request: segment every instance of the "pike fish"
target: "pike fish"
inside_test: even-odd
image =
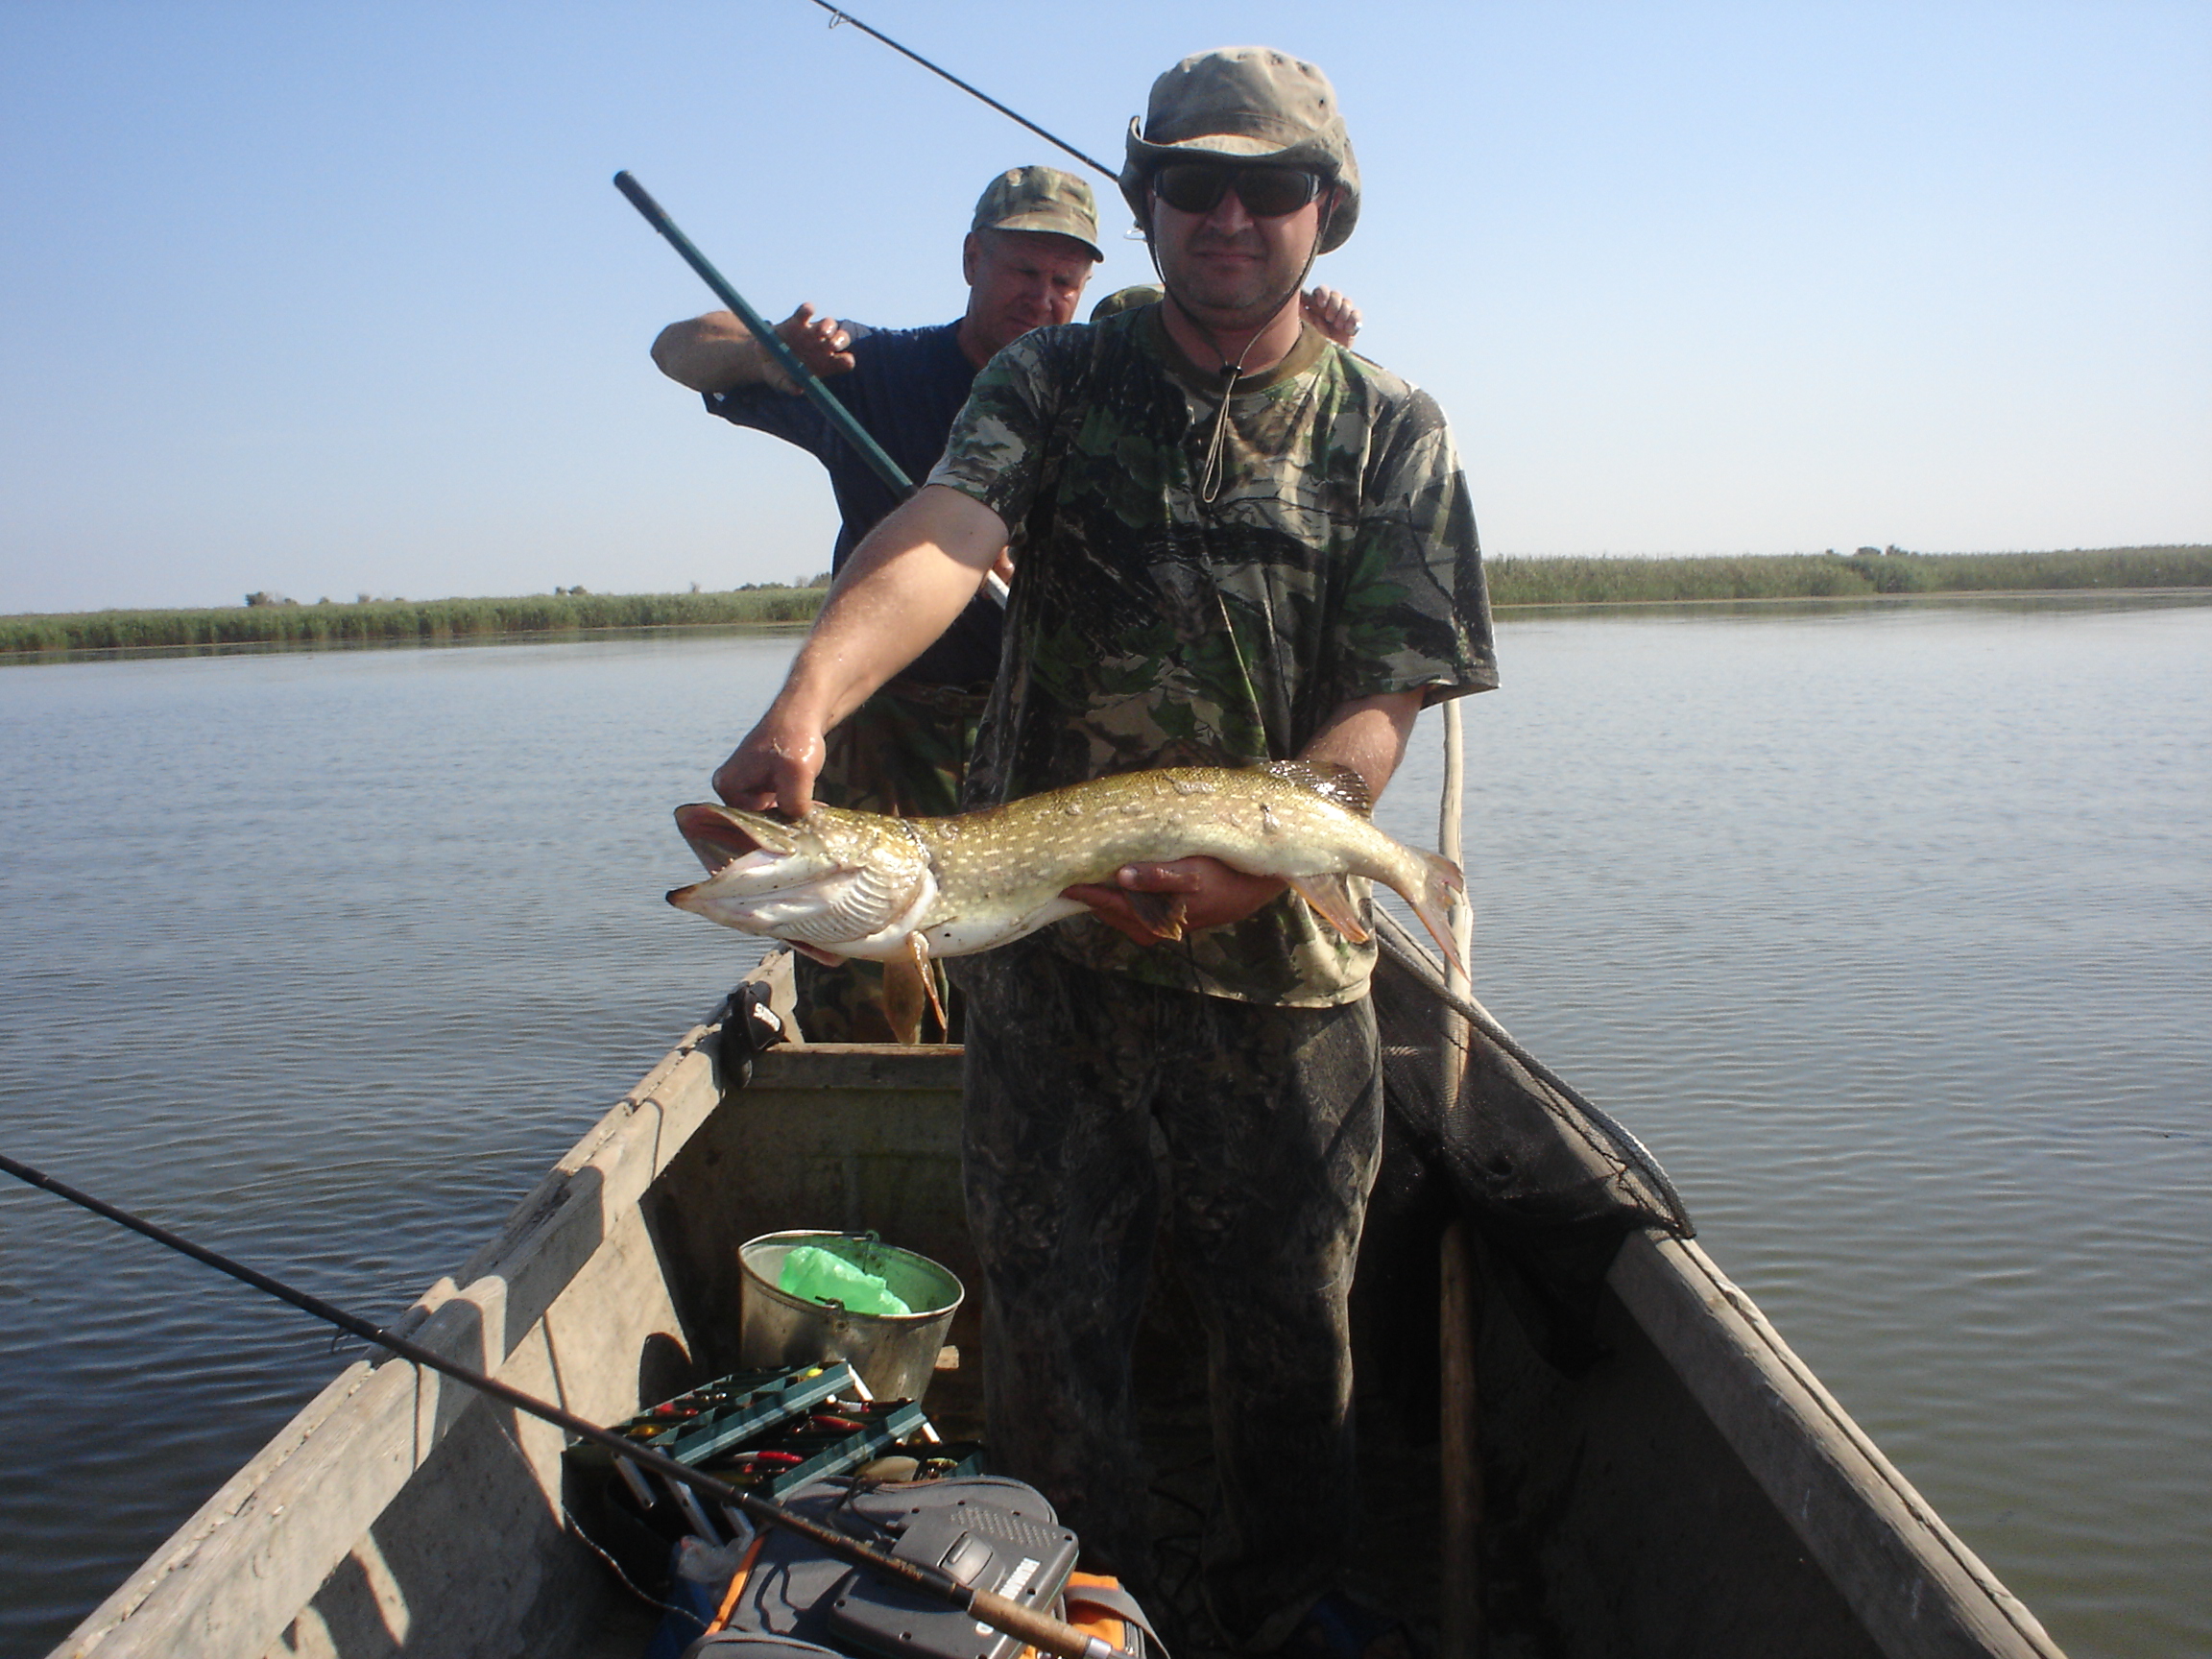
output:
[[[677,827],[711,876],[667,894],[668,902],[733,928],[781,940],[818,959],[926,960],[989,950],[1088,907],[1061,895],[1071,884],[1110,883],[1121,865],[1206,854],[1250,875],[1280,878],[1344,937],[1363,942],[1369,935],[1346,881],[1357,875],[1397,890],[1450,954],[1449,905],[1463,886],[1461,872],[1446,858],[1400,843],[1371,824],[1367,785],[1352,768],[1289,761],[1250,768],[1166,768],[1115,775],[988,808],[945,817],[905,819],[819,805],[798,821],[712,803],[677,808]],[[1174,895],[1129,894],[1163,939],[1182,937],[1182,907]]]

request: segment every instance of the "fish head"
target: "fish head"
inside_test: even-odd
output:
[[[886,937],[901,948],[912,923],[935,898],[934,876],[924,844],[899,820],[822,805],[797,820],[702,802],[676,809],[677,829],[709,873],[709,879],[668,892],[668,902],[733,928],[781,940],[830,955],[887,955]]]

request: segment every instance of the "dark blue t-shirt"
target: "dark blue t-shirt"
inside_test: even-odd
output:
[[[958,324],[886,331],[846,322],[856,367],[826,382],[830,391],[916,484],[926,479],[943,452],[953,420],[966,402],[975,372],[957,344]],[[759,386],[705,395],[708,410],[740,425],[770,433],[805,449],[821,461],[830,475],[842,522],[831,559],[836,570],[859,541],[900,500],[808,397]],[[905,677],[932,684],[966,685],[989,682],[997,675],[1004,612],[986,595],[980,595],[906,671]]]

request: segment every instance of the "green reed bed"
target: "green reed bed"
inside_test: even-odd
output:
[[[256,594],[249,605],[201,610],[124,611],[0,617],[0,658],[92,651],[427,641],[677,626],[789,624],[810,621],[825,592],[818,586],[667,594],[606,595],[567,592],[524,597],[298,604]],[[1895,549],[1841,554],[1660,558],[1498,557],[1487,562],[1492,594],[1498,606],[1863,597],[1884,594],[2212,587],[2212,545],[2178,545],[2036,553],[1921,554]]]
[[[1485,562],[1496,605],[1600,604],[1859,597],[1886,594],[2212,587],[2212,545],[2178,545],[2024,553],[1922,554],[1894,548],[1852,554],[1760,555],[1663,558],[1499,557]]]
[[[565,594],[494,598],[303,604],[277,602],[201,610],[122,611],[0,617],[0,654],[255,645],[284,646],[461,639],[514,635],[558,635],[595,630],[703,625],[765,625],[811,621],[824,595],[820,588],[766,588],[732,591],[645,595]]]

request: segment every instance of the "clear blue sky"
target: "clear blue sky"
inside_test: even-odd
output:
[[[596,6],[7,0],[0,32],[0,612],[228,602],[263,588],[300,598],[715,588],[823,569],[832,523],[827,487],[806,458],[708,418],[646,360],[651,334],[711,300],[607,182],[631,167],[757,305],[779,316],[803,298],[878,324],[940,322],[959,311],[958,238],[979,187],[999,167],[1051,156],[1042,143],[802,0]],[[2141,3],[1234,5],[1121,0],[1088,12],[989,1],[863,0],[858,13],[1108,159],[1155,73],[1190,50],[1259,40],[1315,59],[1336,81],[1369,186],[1358,234],[1320,271],[1367,308],[1366,351],[1434,392],[1454,418],[1492,553],[1785,551],[1875,543],[1951,551],[2212,539],[2212,5]],[[1115,239],[1096,292],[1145,276],[1141,247]]]

